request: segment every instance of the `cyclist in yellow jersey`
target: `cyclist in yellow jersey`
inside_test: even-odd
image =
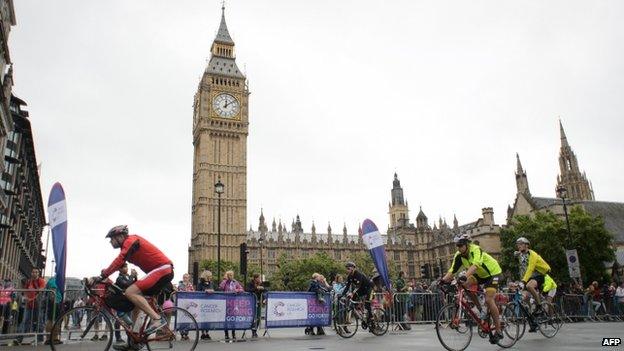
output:
[[[542,290],[546,295],[547,301],[551,303],[555,296],[557,291],[557,285],[553,279],[547,274],[545,276],[544,283],[542,286]]]
[[[522,282],[525,284],[526,288],[533,297],[539,310],[541,307],[541,299],[539,291],[541,291],[544,284],[546,275],[550,271],[550,267],[546,261],[538,254],[529,248],[530,243],[529,240],[524,237],[519,237],[516,242],[516,246],[519,252],[518,257],[520,265],[520,271]],[[528,294],[524,293],[525,300],[528,300]]]
[[[494,344],[503,338],[500,326],[499,312],[494,298],[498,288],[498,283],[502,270],[496,260],[477,245],[471,243],[469,234],[463,234],[453,239],[458,249],[455,255],[450,269],[441,280],[448,283],[452,278],[462,267],[466,269],[466,280],[465,286],[469,295],[476,306],[481,310],[481,306],[477,297],[469,288],[476,284],[483,285],[485,289],[485,301],[495,324],[495,334],[490,338],[490,342]],[[485,316],[482,310],[482,317],[486,317]]]

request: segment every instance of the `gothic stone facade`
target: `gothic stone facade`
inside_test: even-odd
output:
[[[567,190],[567,203],[569,207],[577,205],[593,215],[598,215],[602,217],[605,223],[605,228],[613,234],[616,247],[620,256],[624,256],[624,203],[616,202],[595,201],[593,188],[585,173],[580,171],[576,156],[568,142],[563,126],[560,121],[560,132],[561,144],[559,156],[560,173],[557,178],[557,187],[563,185]],[[564,216],[562,200],[556,197],[537,197],[532,195],[529,189],[527,174],[522,165],[517,154],[517,166],[516,175],[517,193],[513,206],[509,206],[507,216],[507,223],[513,226],[513,217],[519,215],[530,215],[540,211],[550,211],[560,216]]]
[[[383,237],[388,260],[395,263],[398,269],[404,271],[409,278],[422,278],[421,267],[427,267],[430,276],[437,276],[448,269],[456,250],[452,238],[461,232],[469,233],[473,239],[478,241],[485,250],[496,257],[500,257],[500,226],[494,223],[493,211],[490,207],[482,209],[482,217],[473,222],[459,226],[456,217],[452,227],[441,218],[431,227],[421,208],[416,225],[412,224],[409,219],[407,202],[403,200],[403,190],[395,173],[391,195],[389,213],[391,226]],[[313,222],[310,232],[304,232],[299,215],[291,224],[289,229],[279,221],[273,220],[270,230],[266,224],[264,214],[261,213],[257,230],[250,229],[247,233],[248,257],[250,263],[260,265],[260,250],[262,249],[264,269],[269,276],[276,270],[279,257],[283,255],[290,259],[298,259],[322,252],[337,260],[345,262],[358,253],[367,253],[359,234],[349,234],[346,225],[342,227],[342,233],[334,233],[329,224],[326,233],[318,233]],[[258,244],[261,237],[263,241],[262,247]]]

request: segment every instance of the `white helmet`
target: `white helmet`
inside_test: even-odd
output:
[[[470,242],[471,242],[471,240],[470,236],[466,233],[458,235],[454,238],[454,242],[455,244],[464,245]]]
[[[516,240],[516,244],[522,243],[523,244],[530,244],[529,240],[528,239],[524,237],[521,237]]]

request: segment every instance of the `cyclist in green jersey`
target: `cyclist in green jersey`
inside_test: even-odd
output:
[[[477,297],[471,289],[477,284],[483,286],[485,290],[485,301],[489,311],[494,321],[496,333],[490,337],[490,342],[494,344],[503,338],[501,331],[499,312],[495,302],[495,295],[497,291],[499,280],[502,270],[496,260],[477,245],[473,244],[468,234],[462,234],[453,238],[458,250],[455,255],[450,269],[442,279],[443,282],[449,282],[456,273],[462,268],[466,269],[466,282],[463,284],[475,305],[481,311],[481,306]],[[482,319],[486,313],[481,312]]]

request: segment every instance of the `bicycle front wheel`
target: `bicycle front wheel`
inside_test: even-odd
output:
[[[103,312],[92,307],[85,306],[73,308],[61,314],[54,324],[49,335],[51,349],[54,351],[85,350],[108,350],[111,346],[113,335],[113,329],[112,324],[108,316]]]
[[[539,326],[539,330],[541,334],[547,338],[552,338],[557,334],[563,323],[563,319],[559,314],[552,303],[546,301],[542,301],[541,305],[542,309],[541,315],[536,317],[536,320]]]
[[[168,324],[152,335],[148,336],[146,344],[148,350],[184,350],[193,351],[197,345],[199,338],[199,328],[195,318],[188,310],[178,307],[171,307],[163,310],[162,313],[168,321]]]
[[[338,303],[335,308],[333,320],[334,328],[338,335],[344,338],[349,338],[353,337],[356,333],[359,325],[359,321],[355,313],[346,304],[342,303]]]
[[[389,326],[389,319],[384,309],[380,308],[374,308],[372,311],[372,324],[373,325],[369,326],[371,333],[377,336],[381,336],[387,333]]]
[[[501,312],[499,317],[503,336],[503,338],[496,343],[503,348],[508,348],[513,346],[519,338],[519,331],[520,327],[515,317],[514,308],[507,305],[503,305]]]
[[[508,323],[514,323],[518,325],[518,333],[517,340],[520,340],[523,336],[526,330],[526,326],[527,322],[526,317],[523,312],[521,306],[517,303],[513,302],[509,302],[504,308],[513,312],[511,315],[509,314],[506,315]]]
[[[464,310],[459,308],[456,304],[448,304],[441,309],[437,317],[435,328],[439,340],[443,347],[450,351],[461,351],[466,349],[469,345],[472,338],[473,330],[472,330],[474,322],[471,318]]]

